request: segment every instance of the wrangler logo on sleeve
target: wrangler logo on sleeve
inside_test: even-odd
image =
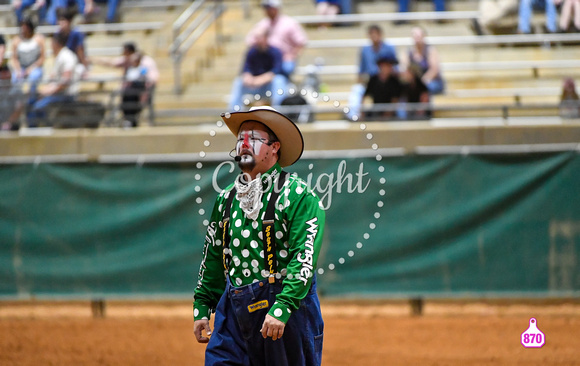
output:
[[[313,265],[314,243],[318,230],[318,226],[316,223],[318,219],[316,217],[306,222],[310,226],[305,230],[310,234],[307,234],[307,239],[305,243],[305,251],[297,256],[297,260],[302,263],[302,267],[300,271],[300,279],[306,287],[308,280],[312,275]]]

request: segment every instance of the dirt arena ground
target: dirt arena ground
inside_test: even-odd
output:
[[[329,366],[437,365],[580,365],[580,303],[541,304],[425,303],[423,316],[411,316],[408,303],[351,303],[323,302],[325,326],[323,365]],[[0,302],[0,365],[203,365],[204,346],[196,343],[192,334],[191,305],[184,301],[157,303],[107,303],[106,318],[93,318],[89,303],[14,303]],[[545,334],[546,344],[540,349],[526,349],[520,343],[520,334],[527,329],[529,317],[536,317],[539,329]]]

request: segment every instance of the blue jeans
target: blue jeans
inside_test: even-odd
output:
[[[234,111],[236,105],[242,108],[244,107],[243,98],[245,94],[259,95],[264,98],[269,90],[272,93],[270,97],[271,102],[271,106],[275,107],[280,105],[282,101],[286,96],[285,94],[286,90],[287,80],[285,76],[276,74],[271,82],[257,88],[248,87],[243,84],[241,77],[237,77],[234,81],[229,106],[229,110]]]
[[[74,100],[73,96],[60,94],[55,95],[50,95],[34,101],[33,102],[27,116],[28,127],[37,127],[40,122],[46,122],[46,110],[51,104],[63,102],[71,102]]]
[[[443,80],[443,79],[438,77],[430,81],[426,86],[429,91],[429,94],[433,95],[438,94],[442,94],[445,88],[445,84]]]
[[[95,0],[95,3],[99,3],[102,4],[106,3],[107,4],[107,8],[106,21],[109,22],[113,22],[115,19],[118,6],[121,0]]]
[[[409,10],[409,0],[398,0],[399,10],[399,12],[408,12]],[[445,4],[444,0],[434,0],[435,11],[445,11]]]
[[[77,5],[77,10],[80,15],[84,14],[85,0],[51,0],[51,4],[47,11],[46,20],[48,24],[56,25],[58,20],[56,13],[56,9],[60,7],[65,8]]]
[[[296,65],[296,61],[292,60],[293,61],[283,61],[282,66],[282,73],[288,77],[289,77],[294,73]]]
[[[531,33],[531,21],[534,8],[545,9],[546,17],[546,27],[549,32],[557,32],[557,20],[558,16],[556,7],[553,0],[520,0],[518,20],[518,30],[522,33]]]
[[[223,366],[227,365],[248,366],[317,366],[321,365],[323,336],[324,325],[322,320],[315,282],[307,295],[301,302],[300,308],[293,312],[286,325],[282,338],[274,341],[270,338],[263,339],[260,330],[269,307],[252,312],[248,312],[248,305],[264,300],[268,300],[269,305],[273,304],[277,293],[281,291],[282,283],[268,284],[267,280],[240,287],[232,287],[228,278],[228,284],[217,306],[214,324],[214,329],[206,349],[205,360],[205,366]]]
[[[21,88],[22,85],[25,81],[29,83],[29,95],[33,98],[35,96],[38,84],[42,81],[43,71],[42,67],[35,67],[24,80],[21,76],[13,72],[11,79],[12,84]]]
[[[23,0],[21,6],[17,9],[15,9],[15,13],[17,20],[18,24],[19,23],[23,20],[23,15],[25,10],[35,4],[36,0]],[[45,3],[45,5],[44,5],[38,9],[39,21],[42,22],[45,20],[47,8]]]

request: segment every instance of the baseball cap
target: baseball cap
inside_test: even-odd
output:
[[[386,55],[379,57],[376,62],[377,64],[386,63],[394,65],[396,65],[399,63],[396,57],[391,55]]]
[[[282,6],[282,4],[281,0],[262,0],[261,5],[263,7],[269,7],[278,8]]]

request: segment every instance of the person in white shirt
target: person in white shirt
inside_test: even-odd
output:
[[[27,118],[29,127],[35,127],[46,118],[46,110],[52,103],[73,102],[78,91],[78,82],[79,76],[75,72],[79,61],[76,55],[69,49],[65,46],[67,39],[66,35],[62,33],[57,33],[52,38],[52,46],[53,54],[56,55],[52,72],[50,76],[50,82],[39,89],[37,99],[32,100],[29,112]]]
[[[160,77],[160,73],[154,59],[148,55],[137,51],[137,45],[132,42],[127,42],[123,44],[123,54],[113,59],[101,58],[92,58],[91,61],[96,64],[108,67],[113,67],[123,69],[124,79],[126,80],[126,74],[130,66],[131,58],[138,53],[140,61],[139,66],[146,69],[145,85],[145,89],[143,93],[140,93],[140,102],[149,109],[149,124],[154,126],[154,107],[153,100],[157,83]]]

